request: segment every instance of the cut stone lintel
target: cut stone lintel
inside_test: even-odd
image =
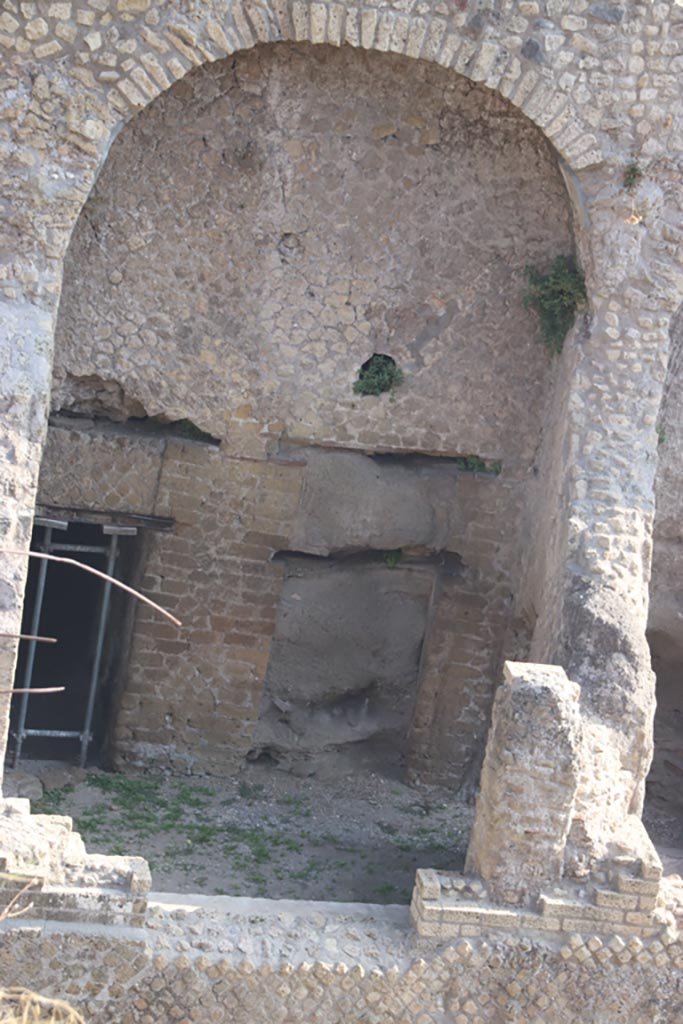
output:
[[[581,729],[579,711],[580,688],[568,679],[562,667],[505,662],[505,681],[496,694],[477,801],[475,821],[467,855],[467,871],[484,879],[495,902],[522,904],[537,896],[544,887],[562,878],[564,854],[580,772]]]

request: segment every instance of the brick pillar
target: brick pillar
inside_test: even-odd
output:
[[[491,895],[502,902],[521,903],[538,894],[543,887],[561,877],[564,854],[580,772],[580,752],[579,687],[568,680],[563,668],[534,664],[505,662],[505,683],[497,691],[482,772],[475,819],[467,856],[467,870],[487,881]]]

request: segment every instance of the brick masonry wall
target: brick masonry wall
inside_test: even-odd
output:
[[[281,563],[271,561],[273,553],[305,544],[301,529],[302,487],[307,479],[307,454],[304,448],[282,459],[237,459],[212,446],[169,436],[146,436],[137,428],[61,419],[50,428],[40,479],[39,500],[44,506],[119,513],[142,513],[174,520],[171,532],[149,531],[143,590],[183,621],[180,631],[141,605],[136,610],[132,644],[116,721],[111,723],[117,763],[231,774],[249,750],[259,708],[281,590]],[[460,556],[466,569],[452,577],[445,573],[429,617],[408,745],[411,774],[422,779],[460,784],[481,755],[507,627],[516,543],[506,524],[515,517],[522,488],[494,475],[457,473],[457,506],[450,517],[444,547]]]

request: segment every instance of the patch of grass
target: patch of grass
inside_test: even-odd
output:
[[[293,879],[303,881],[310,881],[318,875],[324,866],[323,862],[320,861],[315,858],[310,858],[302,868],[296,872],[292,872],[289,876]]]
[[[129,777],[122,775],[99,773],[88,776],[87,785],[98,789],[102,792],[115,795],[117,800],[122,806],[131,805],[141,800],[145,800],[159,796],[160,780],[143,777]]]
[[[285,795],[279,803],[297,813],[304,812],[307,808],[307,800],[304,796],[296,795]]]
[[[221,834],[221,827],[207,823],[200,823],[198,824],[190,824],[185,827],[185,833],[189,841],[196,845],[206,845],[212,843]]]
[[[36,801],[32,801],[32,812],[40,814],[59,814],[62,809],[65,797],[74,791],[74,785],[70,784],[58,789],[44,792],[40,800]]]
[[[108,805],[102,801],[84,810],[74,817],[75,829],[81,833],[86,841],[100,838],[102,834],[112,823],[112,812]]]
[[[583,274],[571,257],[558,256],[553,262],[548,273],[543,274],[533,267],[527,267],[525,271],[528,284],[524,299],[524,305],[533,309],[539,317],[542,338],[547,347],[554,353],[560,353],[566,336],[574,321],[577,310],[585,306],[587,299]]]
[[[488,461],[475,454],[468,454],[470,455],[458,456],[454,460],[458,468],[466,472],[481,473],[498,476],[502,471],[502,463],[500,460]]]
[[[252,863],[263,864],[271,859],[273,851],[273,837],[269,832],[254,828],[231,825],[229,829],[229,837],[223,847],[224,852],[228,855],[233,855],[233,864],[237,858],[243,858],[247,856],[239,851],[239,845],[246,846],[248,851],[248,858],[245,862],[245,867]]]
[[[190,785],[186,783],[181,783],[177,785],[175,792],[175,801],[182,802],[182,804],[199,808],[207,806],[214,795],[214,791],[210,787],[199,785]]]
[[[274,844],[290,852],[301,852],[303,848],[303,844],[292,837],[288,837],[278,837],[273,840]]]

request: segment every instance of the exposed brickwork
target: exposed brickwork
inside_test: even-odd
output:
[[[183,620],[180,632],[143,606],[137,609],[127,674],[114,731],[114,752],[120,764],[150,765],[231,774],[251,747],[281,591],[281,564],[270,561],[275,552],[305,543],[296,526],[307,469],[305,450],[284,460],[238,460],[209,445],[167,437],[145,436],[131,427],[86,425],[76,420],[62,420],[50,429],[39,489],[39,501],[52,508],[142,513],[171,519],[171,532],[149,532],[143,590]],[[442,543],[464,561],[465,572],[452,576],[445,572],[431,609],[408,744],[412,774],[430,780],[463,781],[482,749],[508,621],[508,596],[515,564],[515,544],[507,525],[516,513],[514,503],[522,489],[491,474],[457,473],[457,505]]]

